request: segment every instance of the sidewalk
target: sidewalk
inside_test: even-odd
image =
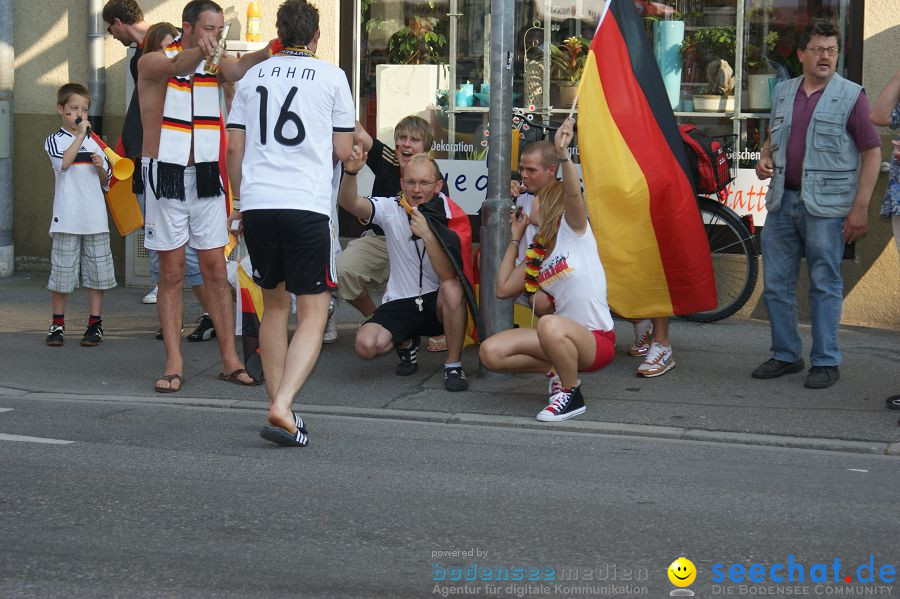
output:
[[[546,404],[546,382],[543,375],[479,376],[476,349],[467,348],[462,359],[470,380],[470,391],[452,394],[443,390],[442,354],[420,353],[420,372],[407,378],[394,376],[395,355],[365,363],[354,355],[353,338],[361,317],[344,303],[337,310],[339,341],[324,347],[318,365],[298,397],[299,410],[313,422],[316,414],[337,414],[544,429],[703,440],[900,455],[900,412],[885,410],[884,398],[900,392],[900,332],[846,326],[841,332],[843,359],[840,381],[830,389],[816,391],[803,388],[804,373],[767,381],[754,380],[749,372],[768,357],[769,335],[768,322],[733,318],[714,324],[699,324],[673,319],[670,333],[678,366],[663,377],[642,380],[633,374],[640,360],[624,353],[632,339],[631,324],[617,321],[617,358],[607,369],[583,376],[583,391],[588,409],[584,416],[558,424],[539,424],[533,417]],[[0,396],[62,396],[71,399],[181,403],[259,409],[267,405],[264,387],[244,388],[215,379],[220,367],[216,342],[183,343],[186,379],[183,392],[164,396],[153,392],[153,384],[163,367],[163,347],[153,336],[158,326],[155,307],[140,304],[146,290],[121,287],[107,292],[104,311],[105,342],[93,349],[78,346],[87,318],[86,294],[81,289],[72,294],[67,311],[67,341],[60,349],[43,344],[51,309],[44,273],[23,273],[0,281],[0,351],[3,367],[0,377]],[[192,295],[185,293],[185,335],[200,312]],[[808,349],[809,327],[800,328]]]

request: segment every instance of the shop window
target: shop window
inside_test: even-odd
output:
[[[657,55],[675,115],[680,121],[695,123],[711,135],[733,134],[740,171],[729,203],[739,214],[753,213],[759,225],[764,221],[763,196],[766,186],[757,181],[752,171],[767,133],[771,90],[777,80],[800,75],[795,46],[802,31],[812,18],[830,19],[838,26],[842,40],[837,72],[858,82],[861,73],[862,3],[848,0],[636,0],[635,7],[640,12]],[[431,123],[435,137],[434,154],[439,160],[463,164],[451,176],[461,184],[451,190],[469,212],[484,199],[486,136],[490,88],[490,0],[341,0],[353,6],[358,17],[354,40],[358,45],[354,87],[359,103],[360,119],[369,132],[391,146],[393,125],[406,114],[419,114]],[[600,0],[529,0],[515,3],[515,56],[513,103],[517,110],[532,115],[533,134],[541,131],[540,125],[559,122],[570,109],[579,70],[599,18]]]

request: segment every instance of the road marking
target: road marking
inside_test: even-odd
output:
[[[0,441],[5,441],[26,442],[48,444],[64,445],[74,443],[74,441],[55,439],[15,435],[0,433]],[[9,408],[0,408],[0,413],[12,411],[15,409]]]
[[[6,434],[0,433],[0,441],[9,441],[26,442],[48,444],[64,445],[73,443],[75,442],[66,440],[34,437],[17,435]]]
[[[847,470],[853,472],[860,472],[865,473],[869,472],[869,470],[863,469],[859,469],[851,468]]]

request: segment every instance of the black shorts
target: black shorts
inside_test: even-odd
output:
[[[435,291],[422,296],[423,302],[422,311],[418,310],[414,297],[405,298],[392,301],[379,306],[369,321],[380,325],[391,333],[395,347],[415,335],[436,336],[444,333],[443,325],[439,321],[437,317],[437,296],[439,292]]]
[[[309,295],[333,290],[337,287],[333,258],[329,217],[315,212],[290,209],[260,209],[243,212],[242,216],[245,238],[253,269],[253,280],[264,289],[274,289],[283,281],[287,291],[299,295]]]

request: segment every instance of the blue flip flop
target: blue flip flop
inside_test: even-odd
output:
[[[259,434],[262,438],[280,445],[295,447],[304,447],[308,445],[308,436],[299,426],[297,432],[293,434],[279,427],[269,426],[265,426]]]

